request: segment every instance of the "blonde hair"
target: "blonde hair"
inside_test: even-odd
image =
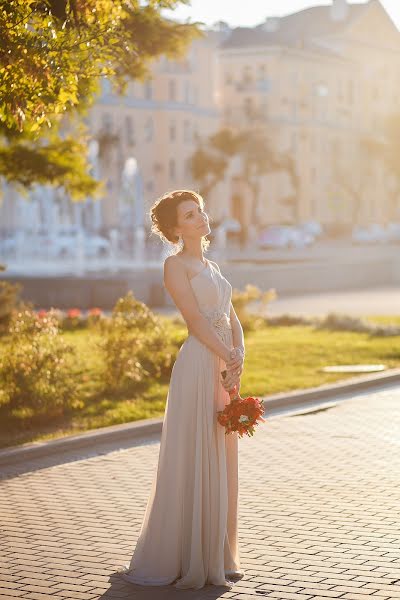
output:
[[[172,231],[177,224],[177,206],[182,202],[188,200],[194,200],[203,210],[204,206],[204,201],[201,195],[194,191],[182,189],[184,190],[176,190],[166,193],[156,200],[149,212],[152,223],[151,227],[151,231],[160,237],[164,241],[178,245],[180,238]],[[205,235],[202,239],[202,250],[206,251],[210,244],[210,240],[206,240]]]

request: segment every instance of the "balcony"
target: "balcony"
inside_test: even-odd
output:
[[[235,91],[243,93],[251,93],[249,92],[256,93],[254,92],[261,93],[269,93],[271,90],[271,81],[267,79],[262,80],[255,80],[241,81],[234,83]]]

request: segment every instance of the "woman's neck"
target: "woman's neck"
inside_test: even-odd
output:
[[[195,260],[196,259],[204,263],[205,261],[201,245],[195,244],[191,245],[186,243],[185,244],[181,252],[182,255]]]

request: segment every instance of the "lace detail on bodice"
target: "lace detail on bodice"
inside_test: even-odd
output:
[[[224,312],[219,308],[209,309],[201,308],[200,311],[213,326],[219,332],[223,332],[232,329],[229,315]]]

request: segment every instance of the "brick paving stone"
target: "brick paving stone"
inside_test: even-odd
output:
[[[152,600],[167,600],[177,598],[252,600],[256,598],[273,598],[281,600],[367,600],[400,599],[400,559],[398,517],[400,501],[400,459],[398,434],[400,422],[400,385],[369,393],[364,392],[324,410],[274,418],[259,427],[254,437],[239,440],[239,549],[245,577],[228,590],[209,586],[197,591],[176,590],[173,586],[145,588],[124,583],[115,572],[129,560],[137,538],[158,458],[159,438],[154,436],[128,447],[103,454],[85,452],[72,458],[62,457],[58,465],[54,457],[5,468],[0,477],[0,510],[3,534],[0,567],[0,600],[14,597],[32,600],[79,600],[148,598]]]

